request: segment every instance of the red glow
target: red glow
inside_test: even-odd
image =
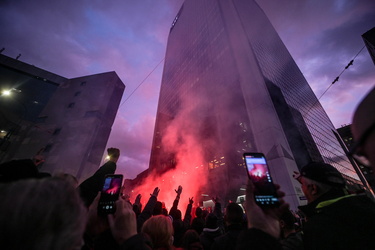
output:
[[[262,164],[253,164],[252,163],[253,167],[250,171],[250,175],[253,181],[264,181],[267,177],[267,172],[266,165]]]
[[[162,146],[165,151],[176,152],[176,160],[177,164],[176,168],[165,173],[161,176],[151,173],[144,183],[133,192],[131,199],[134,199],[139,192],[142,196],[142,203],[145,204],[148,200],[150,192],[151,194],[156,186],[160,188],[158,200],[164,202],[167,209],[170,209],[176,196],[175,190],[181,185],[183,189],[178,207],[184,216],[186,208],[190,198],[193,197],[196,205],[200,197],[198,191],[201,187],[206,185],[208,172],[208,164],[201,153],[205,150],[204,141],[200,140],[202,126],[201,122],[190,118],[195,116],[197,112],[201,112],[201,108],[202,98],[184,96],[185,100],[182,101],[182,107],[178,114],[164,131],[162,142]],[[152,165],[149,169],[153,169]]]
[[[142,204],[146,204],[149,198],[155,187],[159,187],[160,191],[158,197],[158,201],[164,202],[168,212],[171,207],[176,196],[175,188],[176,190],[180,184],[183,188],[183,189],[178,207],[184,216],[187,205],[189,201],[189,198],[194,197],[194,201],[198,201],[198,189],[207,182],[205,178],[207,169],[201,165],[199,168],[191,167],[187,161],[185,164],[179,164],[176,169],[174,169],[166,173],[161,176],[157,176],[152,174],[146,179],[142,185],[133,190],[131,194],[131,200],[134,200],[137,195],[140,194],[142,195]]]

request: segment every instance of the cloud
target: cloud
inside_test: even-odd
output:
[[[112,129],[112,132],[107,145],[109,147],[115,147],[119,148],[121,152],[121,156],[118,163],[118,171],[124,174],[125,178],[133,178],[143,170],[145,170],[148,166],[148,160],[149,160],[153,128],[155,120],[153,116],[144,116],[135,123],[129,122],[127,119],[120,115],[117,120]]]

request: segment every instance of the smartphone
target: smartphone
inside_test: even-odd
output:
[[[253,183],[255,187],[254,192],[255,202],[260,206],[279,206],[279,200],[276,191],[276,189],[273,183],[269,167],[266,161],[264,154],[260,153],[244,153],[243,157],[246,165],[247,171],[248,176]]]
[[[101,191],[101,195],[98,206],[98,214],[104,215],[109,214],[113,214],[115,211],[115,203],[118,199],[120,194],[121,188],[122,187],[123,175],[117,175],[113,174],[115,175],[106,175],[104,182],[103,187]]]

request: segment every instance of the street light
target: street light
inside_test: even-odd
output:
[[[7,89],[2,91],[1,94],[1,95],[6,96],[12,95],[10,94],[13,92],[21,93],[22,91],[18,89],[14,88],[10,89]]]
[[[11,94],[11,90],[4,90],[3,92],[2,90],[2,95],[7,96],[9,96]]]

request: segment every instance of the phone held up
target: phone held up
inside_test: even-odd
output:
[[[115,175],[106,175],[101,193],[101,195],[98,206],[98,214],[102,215],[113,214],[115,211],[115,203],[118,199],[120,194],[121,188],[122,187],[123,175],[119,175],[113,174]]]
[[[270,174],[270,170],[265,158],[264,154],[260,153],[244,153],[243,157],[245,161],[248,176],[253,183],[255,188],[254,191],[254,196],[256,204],[262,207],[273,206],[279,206],[279,200],[276,191],[276,189],[273,183],[272,178]]]

